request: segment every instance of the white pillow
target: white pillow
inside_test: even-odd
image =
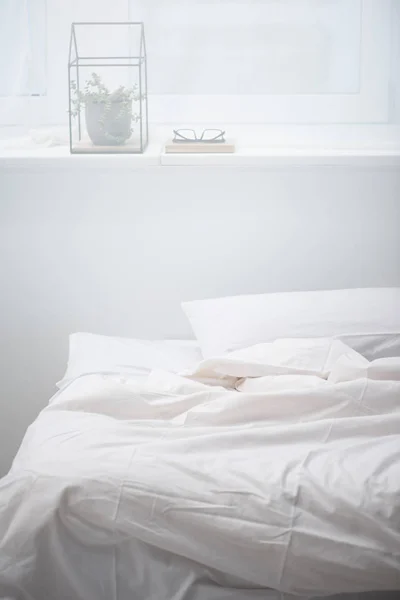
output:
[[[378,359],[394,357],[400,357],[400,332],[398,333],[384,333],[368,334],[348,335],[336,336],[346,344],[361,354],[370,361]]]
[[[161,369],[173,372],[178,372],[192,368],[203,358],[197,342],[188,340],[165,340],[153,341],[104,336],[87,333],[76,333],[69,336],[69,354],[67,371],[62,379],[57,385],[60,389],[76,378],[88,373],[122,373],[137,377],[147,376],[154,369]]]
[[[366,288],[324,291],[278,293],[241,296],[186,302],[182,305],[200,345],[204,357],[216,356],[260,343],[273,341],[279,338],[338,337],[362,353],[365,340],[368,348],[368,358],[374,359],[385,355],[386,342],[389,346],[391,355],[400,355],[400,288]],[[377,346],[373,342],[373,335],[376,335]]]

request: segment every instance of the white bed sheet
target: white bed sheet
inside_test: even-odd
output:
[[[349,379],[349,361],[353,357],[356,373],[360,367],[359,357],[344,347],[328,365],[313,348],[308,365],[304,351],[274,358],[270,347],[236,358],[206,361],[185,377],[155,371],[145,383],[114,375],[92,375],[81,377],[59,392],[29,429],[9,475],[0,482],[0,595],[16,596],[19,589],[35,600],[84,600],[146,598],[235,600],[311,598],[344,592],[356,594],[376,589],[374,599],[383,600],[385,591],[400,589],[400,361],[384,362],[363,371],[361,378]],[[232,377],[232,364],[237,375],[236,388],[246,384],[246,374],[262,367],[263,363],[274,383],[268,390],[265,374],[259,381],[262,391],[243,392],[198,382],[196,377]],[[320,377],[322,386],[298,386],[300,363],[306,377]],[[345,381],[329,382],[331,372],[339,380],[342,364]],[[327,352],[318,341],[321,354]]]
[[[161,368],[173,372],[179,372],[197,364],[203,357],[196,341],[192,340],[144,340],[107,336],[81,332],[69,335],[69,348],[67,369],[61,381],[57,385],[60,389],[78,377],[92,373],[125,373],[136,378],[147,377],[153,368]]]

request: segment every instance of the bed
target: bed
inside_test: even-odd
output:
[[[398,289],[338,291],[322,295],[236,299],[185,304],[198,342],[128,340],[84,334],[71,335],[68,368],[56,394],[27,431],[9,474],[0,481],[0,597],[52,600],[146,599],[203,600],[282,600],[323,598],[391,600],[400,595],[400,373]],[[254,305],[263,306],[275,325],[268,327]],[[313,306],[311,319],[298,307]],[[291,317],[291,305],[298,315]]]

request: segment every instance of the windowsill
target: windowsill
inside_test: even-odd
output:
[[[68,146],[61,146],[44,148],[28,149],[14,149],[0,150],[0,169],[6,168],[11,169],[15,168],[20,169],[46,168],[87,169],[134,169],[144,167],[149,167],[160,166],[160,160],[161,146],[158,144],[150,144],[144,154],[71,154]]]
[[[256,167],[315,166],[357,166],[364,167],[381,166],[400,167],[400,151],[365,150],[359,149],[336,149],[306,148],[242,147],[232,154],[169,154],[161,153],[161,162],[162,166],[208,166]]]
[[[40,168],[75,169],[105,169],[109,170],[122,169],[126,170],[164,166],[217,167],[255,167],[262,168],[315,166],[388,167],[400,168],[400,126],[373,125],[369,126],[245,126],[228,127],[229,137],[236,139],[236,152],[232,154],[165,154],[164,143],[171,135],[172,126],[153,126],[150,131],[151,142],[143,155],[125,154],[111,154],[71,155],[68,146],[27,148],[2,148],[0,142],[0,169],[35,170]]]

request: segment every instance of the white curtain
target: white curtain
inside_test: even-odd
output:
[[[46,43],[45,20],[45,0],[0,0],[0,37],[1,41],[0,64],[0,97],[14,98],[19,96],[42,95],[45,91],[46,84],[45,77],[45,47]]]

